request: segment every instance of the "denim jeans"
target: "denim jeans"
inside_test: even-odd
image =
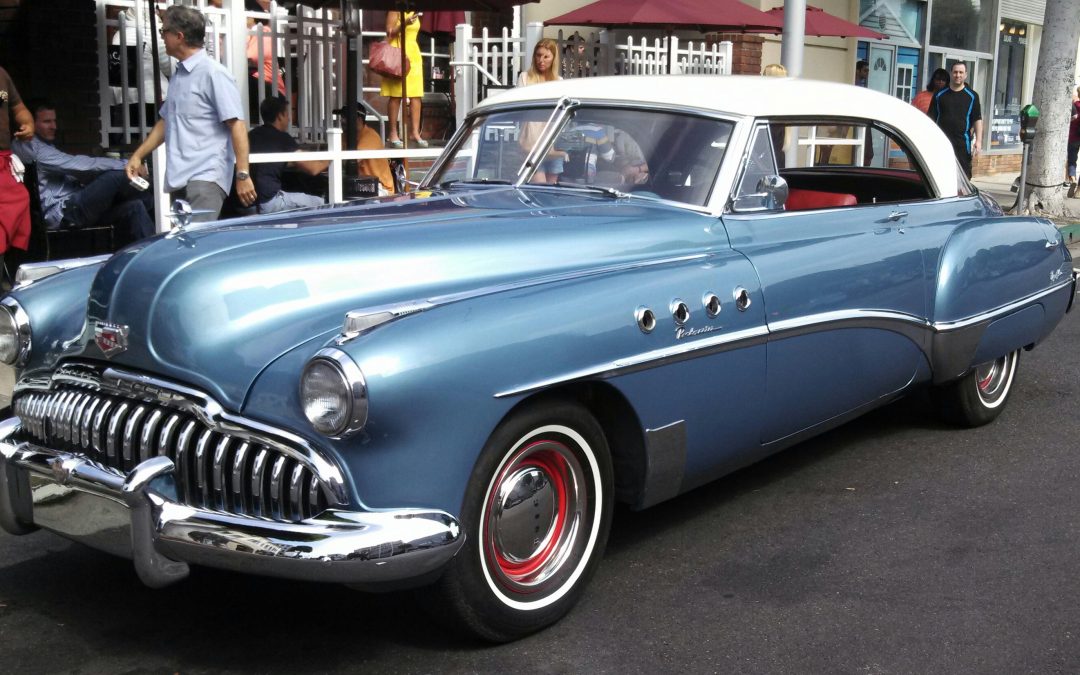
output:
[[[153,194],[149,191],[140,191],[131,186],[125,172],[121,170],[104,171],[65,202],[63,212],[75,227],[90,227],[102,224],[113,224],[119,233],[133,241],[153,235],[155,230],[153,219]]]
[[[321,206],[326,202],[320,197],[305,193],[289,192],[280,191],[266,202],[258,205],[258,212],[261,214],[272,213],[291,209],[300,208]]]

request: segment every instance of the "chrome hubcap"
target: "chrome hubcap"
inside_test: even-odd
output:
[[[979,396],[983,403],[987,405],[994,405],[1007,391],[1010,383],[1016,357],[1016,353],[1011,353],[992,362],[976,367],[976,385]]]
[[[583,517],[588,500],[582,481],[582,467],[573,452],[563,443],[551,440],[541,440],[526,445],[509,458],[492,484],[488,497],[487,516],[484,525],[484,554],[487,565],[500,584],[509,591],[526,594],[541,593],[560,583],[560,572],[566,568],[582,533]]]

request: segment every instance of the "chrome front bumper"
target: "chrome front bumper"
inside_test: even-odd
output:
[[[52,450],[12,439],[21,428],[18,418],[0,421],[0,527],[13,534],[25,534],[43,528],[98,549],[133,559],[139,578],[150,587],[161,587],[185,578],[193,564],[277,577],[353,584],[366,588],[391,587],[435,573],[456,554],[464,540],[457,520],[443,511],[414,509],[371,512],[332,510],[298,523],[284,523],[193,508],[177,503],[173,462],[165,456],[148,459],[125,474],[76,454]]]

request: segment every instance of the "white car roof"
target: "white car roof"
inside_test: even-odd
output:
[[[494,105],[533,101],[550,101],[565,96],[584,100],[650,103],[707,110],[743,117],[808,116],[839,116],[876,120],[896,130],[911,143],[911,150],[920,156],[940,197],[956,196],[958,186],[957,163],[950,143],[934,122],[917,108],[896,98],[866,88],[843,84],[805,79],[751,76],[623,76],[576,78],[511,89],[480,102],[478,110]]]

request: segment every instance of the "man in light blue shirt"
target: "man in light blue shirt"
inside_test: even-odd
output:
[[[118,159],[67,154],[55,147],[58,129],[55,105],[39,99],[29,106],[34,117],[37,135],[29,141],[14,140],[13,149],[23,162],[36,165],[38,189],[44,220],[49,229],[88,227],[104,223],[113,224],[125,242],[141,239],[154,233],[152,196],[131,186],[124,171],[125,163]]]
[[[126,164],[128,177],[136,176],[144,158],[163,142],[166,146],[165,185],[173,197],[186,199],[197,213],[193,220],[215,220],[234,184],[241,203],[245,206],[253,204],[257,196],[249,172],[247,127],[244,121],[239,92],[231,75],[223,66],[209,57],[203,48],[206,19],[199,11],[183,6],[169,6],[165,12],[161,33],[168,54],[180,61],[170,81],[168,98],[162,107],[160,119]]]

